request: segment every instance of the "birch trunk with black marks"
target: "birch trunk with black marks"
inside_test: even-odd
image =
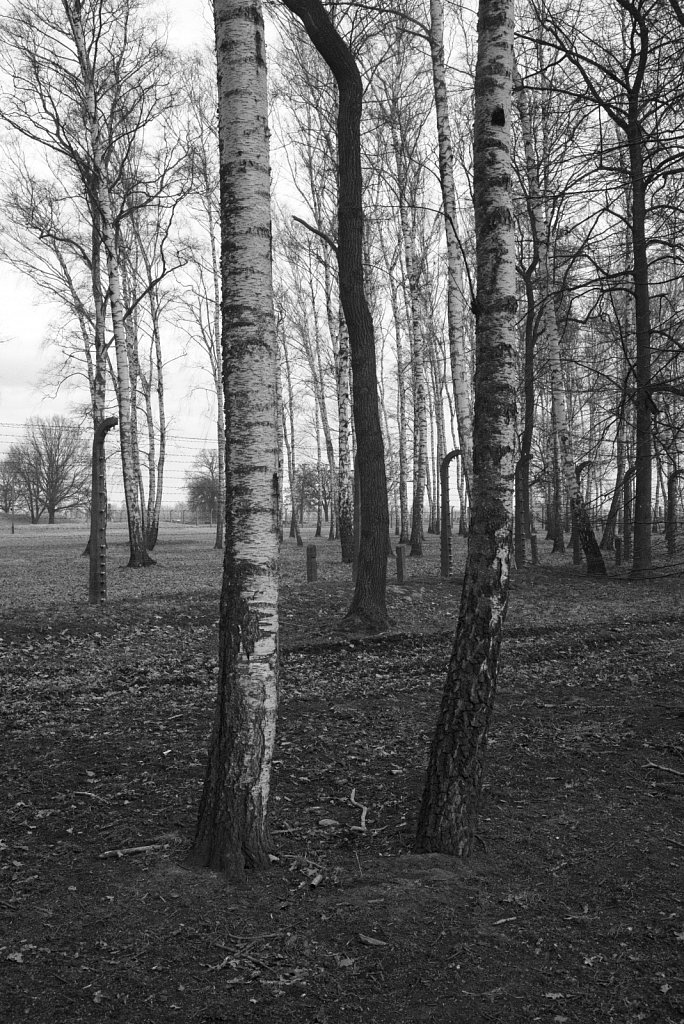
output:
[[[477,314],[472,499],[468,554],[457,629],[432,746],[417,830],[418,850],[468,855],[473,844],[484,769],[484,756],[495,695],[502,633],[508,602],[510,557],[512,540],[517,369],[515,244],[512,208],[511,119],[514,25],[512,0],[480,0],[478,23],[478,53],[475,80],[474,189],[477,265]]]
[[[105,254],[105,262],[116,364],[120,443],[130,548],[129,567],[149,566],[153,562],[146,549],[135,464],[132,388],[130,375],[120,270],[106,162],[104,157],[103,128],[99,123],[94,75],[90,50],[86,42],[81,5],[73,0],[64,0],[64,8],[74,40],[84,92],[84,116],[90,140],[94,182],[93,193],[98,207],[100,235]]]
[[[466,350],[464,324],[464,267],[456,229],[457,220],[450,119],[444,57],[444,20],[442,0],[430,0],[430,25],[429,38],[431,51],[433,82],[438,138],[439,168],[447,253],[447,308],[450,360],[460,449],[463,458],[466,487],[469,491],[472,474],[472,430],[470,369]]]
[[[267,88],[263,16],[258,0],[245,5],[237,0],[215,0],[214,10],[218,66],[222,260],[222,343],[226,407],[226,528],[223,582],[220,606],[218,698],[191,862],[226,872],[231,878],[242,879],[246,870],[268,866],[269,841],[267,819],[272,758],[276,727],[278,668],[278,551],[277,348],[271,270],[271,234]]]

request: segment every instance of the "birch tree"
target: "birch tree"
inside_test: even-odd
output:
[[[277,351],[271,268],[271,236],[267,82],[263,17],[259,0],[246,6],[237,0],[215,0],[214,11],[218,68],[221,193],[222,343],[225,371],[226,441],[226,530],[223,581],[220,606],[218,698],[191,862],[223,871],[233,878],[243,878],[245,871],[267,866],[269,842],[267,822],[271,767],[276,727],[278,668],[278,504]]]
[[[482,784],[488,729],[495,696],[503,627],[508,603],[513,504],[516,373],[516,273],[511,191],[511,119],[514,28],[512,0],[480,0],[478,20],[478,52],[475,79],[474,161],[474,202],[477,248],[477,308],[472,504],[467,562],[457,629],[430,756],[418,825],[417,844],[420,850],[466,855],[471,851]]]
[[[538,15],[546,36],[545,41],[553,45],[574,74],[566,86],[573,91],[583,89],[595,107],[612,122],[610,133],[602,133],[599,149],[603,165],[620,164],[620,151],[626,151],[625,176],[631,191],[632,284],[634,296],[636,355],[633,366],[636,417],[635,504],[633,570],[640,571],[650,569],[652,532],[653,419],[656,408],[653,399],[653,324],[648,229],[654,185],[681,170],[684,163],[677,122],[682,101],[679,69],[684,51],[682,32],[674,25],[678,4],[665,5],[659,0],[616,0],[604,6],[557,11],[552,4],[544,4]],[[616,147],[610,137],[614,128],[618,137]],[[614,172],[621,174],[621,168],[613,166]]]
[[[113,197],[120,167],[116,152],[125,151],[172,102],[168,87],[170,63],[158,34],[140,17],[136,0],[65,0],[42,4],[30,1],[14,6],[2,23],[2,63],[15,88],[1,97],[0,108],[4,122],[46,154],[58,154],[92,213],[93,227],[104,256],[102,261],[114,342],[121,451],[128,524],[131,566],[150,564],[142,528],[142,514],[137,486],[132,409],[131,378],[126,341],[125,310],[116,235],[118,211]]]
[[[439,169],[447,253],[448,282],[447,287],[447,309],[450,361],[459,438],[466,489],[469,490],[472,473],[472,430],[470,373],[465,341],[464,312],[464,270],[457,230],[457,214],[451,127],[446,79],[444,49],[444,16],[442,0],[430,0],[430,19],[429,38],[431,54],[435,108],[438,137]]]
[[[538,254],[537,273],[549,358],[554,427],[556,434],[559,458],[576,526],[587,563],[587,572],[592,575],[605,574],[606,570],[583,497],[576,471],[566,405],[564,383],[561,364],[559,334],[551,285],[548,238],[549,233],[544,206],[539,184],[539,176],[533,142],[527,94],[517,69],[514,73],[515,96],[521,123],[529,188],[529,211]]]
[[[203,67],[209,56],[200,54],[188,65],[188,133],[187,146],[192,169],[193,188],[188,205],[192,213],[192,226],[198,237],[188,263],[187,286],[181,302],[188,325],[187,337],[199,346],[206,356],[216,405],[217,464],[219,499],[214,548],[223,549],[225,517],[225,421],[221,334],[220,219],[216,83]]]

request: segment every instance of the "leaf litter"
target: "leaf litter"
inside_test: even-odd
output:
[[[460,586],[439,579],[436,541],[428,537],[426,558],[401,589],[389,584],[392,631],[381,638],[341,635],[334,629],[352,591],[332,544],[319,554],[319,583],[306,586],[296,548],[284,545],[282,702],[272,796],[273,867],[240,887],[183,866],[196,815],[216,678],[216,631],[220,554],[193,542],[159,549],[168,570],[142,575],[121,572],[104,616],[59,593],[58,579],[28,586],[30,604],[4,606],[0,653],[2,760],[0,859],[0,1006],[4,1020],[95,1022],[229,1021],[407,1024],[414,1021],[530,1021],[677,1022],[684,1018],[680,962],[684,919],[681,894],[682,698],[684,647],[676,580],[632,584],[616,576],[594,585],[565,562],[519,570],[513,587],[476,852],[469,862],[412,854],[411,845],[430,739],[449,653]],[[72,568],[85,590],[86,568],[72,539]]]

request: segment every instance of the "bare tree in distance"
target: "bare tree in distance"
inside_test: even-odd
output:
[[[86,508],[88,500],[90,452],[82,438],[82,430],[78,423],[61,416],[55,416],[47,419],[33,417],[26,422],[24,439],[9,447],[5,463],[14,481],[14,505],[17,510],[26,509],[33,523],[38,522],[46,512],[49,524],[54,524],[57,513]]]
[[[90,216],[93,236],[92,276],[94,297],[99,288],[99,301],[106,293],[114,344],[121,453],[128,522],[131,567],[151,563],[145,544],[135,465],[133,406],[118,237],[121,188],[126,160],[133,147],[176,101],[170,86],[173,68],[159,30],[143,18],[138,0],[66,0],[41,3],[31,0],[13,5],[0,21],[0,65],[14,88],[0,93],[0,118],[56,165],[55,169],[83,199]],[[147,192],[149,181],[137,181],[139,196]],[[97,269],[106,281],[106,287],[95,280]]]

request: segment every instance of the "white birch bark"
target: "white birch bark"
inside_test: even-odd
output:
[[[438,137],[440,177],[447,252],[447,305],[450,359],[460,447],[464,463],[466,486],[469,492],[472,476],[472,429],[470,368],[466,350],[464,324],[464,268],[456,231],[456,209],[452,143],[445,69],[444,46],[444,21],[442,0],[430,0],[430,42],[436,117]]]
[[[226,377],[226,541],[220,623],[219,696],[192,860],[242,878],[245,869],[268,865],[267,813],[276,725],[278,664],[278,538],[277,353],[271,269],[270,177],[268,142],[268,107],[263,16],[258,0],[246,6],[239,0],[215,0],[214,7],[219,86],[219,127],[221,172],[223,311],[222,346]]]
[[[418,280],[414,233],[407,204],[407,183],[400,135],[396,123],[391,123],[391,130],[398,189],[398,200],[406,275],[405,290],[407,310],[407,328],[409,337],[413,378],[414,433],[414,472],[410,555],[422,557],[423,511],[427,474],[427,400],[421,324],[419,309]]]
[[[402,322],[398,295],[399,289],[394,273],[396,259],[391,261],[381,236],[381,245],[387,273],[395,337],[396,355],[397,402],[396,410],[398,429],[398,454],[399,476],[398,488],[399,510],[399,544],[406,545],[410,540],[408,494],[408,452],[407,448],[408,418],[406,396],[406,367],[402,334]]]
[[[104,248],[116,362],[118,410],[123,479],[128,521],[130,553],[129,566],[147,565],[151,560],[146,552],[136,474],[132,433],[131,382],[130,378],[120,274],[112,211],[112,205],[97,109],[94,73],[81,19],[81,7],[72,0],[62,0],[75,43],[84,89],[85,113],[91,148],[102,242]]]
[[[479,0],[478,53],[475,84],[474,167],[474,200],[477,249],[477,327],[473,450],[472,510],[466,571],[455,638],[433,742],[418,825],[417,845],[423,850],[468,856],[474,842],[489,724],[495,697],[501,639],[508,601],[515,462],[515,412],[517,372],[515,240],[511,192],[511,103],[514,31],[513,0]]]

